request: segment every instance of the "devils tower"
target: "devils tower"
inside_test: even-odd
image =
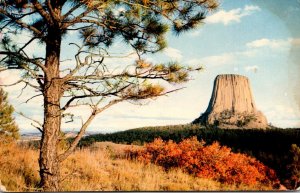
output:
[[[230,128],[234,129],[237,128],[268,128],[267,120],[265,116],[261,112],[256,109],[256,107],[251,90],[249,80],[247,77],[241,75],[229,74],[225,74],[223,75],[219,75],[215,78],[213,90],[211,98],[207,109],[200,117],[193,121],[193,123],[199,123],[206,126],[211,126],[219,128]]]

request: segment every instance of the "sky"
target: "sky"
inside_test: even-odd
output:
[[[300,127],[300,80],[299,76],[300,68],[300,20],[300,0],[243,0],[239,1],[223,0],[217,10],[209,13],[203,24],[195,30],[176,36],[169,32],[167,36],[168,47],[160,53],[153,55],[149,55],[145,58],[153,63],[157,62],[178,61],[183,65],[195,66],[200,65],[205,68],[200,72],[192,73],[192,80],[182,85],[184,89],[153,100],[142,101],[140,105],[126,102],[115,105],[102,113],[93,121],[88,130],[106,133],[147,126],[158,126],[190,123],[206,110],[212,92],[214,79],[219,74],[240,74],[249,78],[255,102],[258,110],[262,111],[270,124],[283,128]],[[42,122],[43,118],[42,97],[37,97],[27,103],[25,102],[35,93],[30,89],[25,89],[19,97],[24,85],[18,85],[4,88],[9,94],[9,100],[16,110]],[[87,117],[90,111],[87,107],[79,109],[73,109],[75,116],[75,121],[71,123],[63,123],[62,128],[75,131]],[[73,63],[74,47],[67,44],[76,41],[77,33],[72,33],[64,40],[62,48],[62,59],[67,63]],[[16,120],[22,132],[29,131],[35,131],[31,121],[15,113]],[[14,71],[0,73],[1,81],[7,83],[15,82],[20,72]],[[44,47],[36,43],[32,43],[27,50],[29,54],[43,55]],[[107,64],[117,63],[121,65],[133,62],[134,56],[123,59],[107,59]],[[119,42],[111,48],[119,53],[125,53],[129,51]],[[21,42],[28,38],[25,33],[23,37],[16,37]]]

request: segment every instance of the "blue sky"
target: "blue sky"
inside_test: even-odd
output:
[[[223,0],[218,10],[210,13],[201,27],[196,30],[177,36],[168,33],[168,46],[162,53],[146,56],[151,62],[178,61],[185,65],[202,65],[205,69],[198,73],[192,73],[193,80],[183,85],[185,89],[154,100],[144,101],[142,106],[126,102],[115,106],[102,113],[90,126],[90,131],[109,132],[145,126],[180,124],[189,123],[206,110],[211,95],[214,78],[219,74],[231,73],[244,75],[249,78],[257,108],[265,114],[269,122],[276,126],[285,128],[292,127],[300,127],[300,98],[299,91],[300,41],[300,0],[294,0],[243,0],[239,1]],[[18,98],[22,86],[6,88],[10,95],[10,101],[15,107],[17,111],[21,111],[36,119],[42,121],[42,108],[41,104],[42,98],[37,98],[28,103],[23,103],[33,92],[29,90],[24,91],[23,95]],[[81,123],[81,119],[87,118],[88,109],[74,110],[77,114],[74,122],[67,125],[63,123],[63,128],[76,129]],[[62,59],[72,59],[74,49],[67,44],[76,39],[76,34],[71,34],[70,38],[66,38],[63,48]],[[34,130],[29,120],[16,115],[16,120],[22,131],[29,130]],[[2,81],[13,81],[18,74],[17,72],[1,73]],[[27,50],[32,53],[43,54],[41,45],[34,44]],[[113,59],[107,61],[108,64],[115,62],[121,64],[131,62],[135,58]],[[118,52],[129,52],[119,43],[112,48]]]

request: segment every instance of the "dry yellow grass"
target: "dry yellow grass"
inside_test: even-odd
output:
[[[38,151],[30,149],[21,147],[15,143],[9,142],[0,142],[0,178],[3,184],[8,191],[33,191],[35,187],[37,187],[39,181],[38,166]]]
[[[255,187],[241,186],[237,187],[233,185],[229,186],[211,180],[196,178],[184,173],[179,170],[172,170],[168,172],[163,171],[162,168],[151,164],[147,165],[134,161],[130,161],[124,158],[123,152],[127,145],[120,145],[107,142],[105,143],[97,143],[89,148],[78,150],[73,154],[62,164],[61,169],[62,178],[61,187],[62,191],[118,191],[160,191],[216,190],[268,190],[270,187]],[[22,148],[15,144],[0,144],[0,166],[1,164],[0,177],[2,184],[6,187],[8,191],[35,191],[39,180],[37,158],[38,160],[38,151],[26,148]]]

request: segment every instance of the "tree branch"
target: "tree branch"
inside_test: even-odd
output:
[[[13,83],[9,84],[0,84],[0,86],[2,86],[6,87],[13,86],[19,84],[23,82],[22,78],[21,80],[19,80]]]
[[[12,55],[18,58],[20,58],[26,62],[29,62],[36,65],[37,66],[41,68],[44,73],[47,73],[47,69],[42,63],[38,61],[41,58],[36,58],[32,59],[24,57],[24,56],[17,52],[1,51],[0,50],[0,55]]]
[[[82,6],[82,5],[83,4],[79,3],[73,7],[63,16],[63,20],[64,20],[76,10]]]
[[[68,108],[69,108],[71,104],[74,100],[79,99],[90,97],[93,97],[93,95],[82,95],[78,96],[74,96],[70,99],[69,99],[63,108],[60,109],[63,111],[64,111]]]
[[[85,11],[77,16],[73,19],[69,21],[66,21],[64,25],[63,24],[63,29],[65,29],[72,25],[74,25],[76,23],[83,23],[79,21],[81,20],[81,19],[86,16],[91,12],[101,5],[103,3],[100,3],[96,4]],[[70,12],[71,13],[74,11]],[[66,18],[65,16],[64,19]]]
[[[39,13],[47,22],[48,23],[52,25],[53,23],[53,21],[50,16],[48,12],[47,14],[47,12],[39,2],[38,0],[32,0],[33,5],[35,8]]]
[[[79,24],[77,23],[82,23],[97,24],[95,25],[100,26],[108,28],[109,27],[104,24],[99,22],[99,21],[88,19],[84,19],[78,18],[75,20],[76,19],[69,21],[65,22],[64,27],[66,29],[71,26],[75,24],[73,23]]]
[[[43,126],[40,122],[31,118],[27,116],[21,112],[15,112],[18,114],[24,117],[25,118],[30,120],[34,122],[40,126],[40,129],[39,127],[35,127],[42,133],[43,133],[43,130],[41,129]]]
[[[0,13],[6,16],[12,20],[14,22],[20,26],[29,30],[36,34],[38,37],[42,37],[43,35],[41,31],[40,31],[36,28],[23,22],[22,21],[17,19],[11,15],[5,10],[1,8],[0,9]]]
[[[37,37],[33,37],[19,49],[18,53],[20,53],[22,51],[31,43],[36,39],[37,39]]]
[[[99,109],[96,107],[93,108],[93,112],[92,113],[86,121],[82,126],[80,130],[74,140],[71,144],[70,146],[63,154],[59,155],[59,161],[61,162],[63,161],[74,151],[80,140],[83,136],[87,128],[92,121],[96,116],[98,114],[102,112],[113,105],[120,102],[124,100],[125,99],[117,99],[110,102],[110,103],[103,107]]]
[[[27,103],[31,100],[39,96],[42,96],[44,94],[38,94],[36,95],[35,95],[26,100],[25,103]]]

